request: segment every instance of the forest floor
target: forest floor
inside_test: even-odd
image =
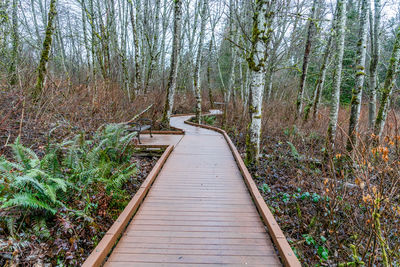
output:
[[[120,139],[113,143],[111,138],[107,139],[110,132],[106,132],[110,123],[127,121],[151,104],[155,106],[143,116],[154,119],[160,117],[160,103],[151,101],[157,96],[142,97],[142,101],[135,101],[133,105],[118,97],[118,89],[104,96],[99,95],[96,101],[101,101],[104,105],[96,104],[85,89],[81,89],[80,97],[53,95],[39,103],[35,103],[17,92],[0,92],[0,196],[0,266],[9,266],[13,264],[32,265],[36,263],[55,265],[80,265],[92,251],[138,189],[158,159],[157,155],[135,154],[134,147],[127,149],[117,157],[113,157],[114,153],[119,153],[118,143],[127,135],[119,130],[110,133],[115,137]],[[53,177],[65,179],[67,183],[54,188],[54,201],[48,192],[40,192],[41,189],[53,186]],[[15,196],[32,197],[32,206],[19,205]],[[21,165],[25,162],[32,162],[38,158],[37,164],[22,168],[17,167],[8,169],[10,164]],[[66,163],[71,152],[75,153],[76,170]],[[187,105],[178,106],[178,112],[191,112]],[[53,171],[48,168],[48,159],[55,156],[56,160],[52,161]],[[118,186],[112,183],[125,175]],[[83,147],[74,143],[81,138],[78,142],[84,142]],[[44,175],[33,175],[32,169]],[[97,174],[97,169],[103,169],[105,173]],[[15,146],[18,135],[20,142],[19,146]],[[94,159],[83,156],[95,154]],[[99,176],[94,180],[90,180],[89,176]],[[40,201],[44,206],[34,206]],[[21,154],[27,161],[20,159]],[[23,180],[29,175],[29,181]],[[101,125],[106,130],[99,130]],[[108,145],[101,145],[105,140]],[[63,186],[68,189],[63,193]],[[7,206],[11,199],[12,205]]]
[[[124,150],[124,142],[130,138],[123,130],[112,123],[128,121],[151,104],[152,108],[145,116],[156,121],[160,119],[163,110],[161,92],[155,91],[145,96],[137,96],[135,101],[129,102],[118,87],[110,86],[105,90],[101,90],[94,96],[87,88],[79,87],[68,93],[61,94],[56,90],[49,92],[40,103],[35,103],[18,92],[0,92],[0,171],[3,178],[0,187],[0,265],[37,262],[69,265],[80,265],[92,250],[133,195],[156,161],[157,157],[136,157],[134,147]],[[294,121],[291,104],[281,102],[268,104],[264,111],[262,131],[262,152],[259,166],[249,168],[263,196],[298,257],[305,266],[351,264],[380,265],[384,250],[391,262],[400,263],[400,200],[399,196],[400,150],[400,131],[393,117],[388,118],[388,127],[391,131],[379,147],[372,147],[370,139],[360,140],[361,148],[351,155],[345,151],[347,109],[341,109],[336,150],[328,162],[324,161],[325,131],[327,124],[327,110],[323,108],[316,123]],[[248,112],[239,103],[229,107],[226,130],[244,158]],[[177,94],[174,113],[192,113],[195,102],[194,96],[188,94]],[[204,122],[222,128],[222,116],[208,116]],[[361,116],[365,126],[365,111]],[[20,205],[30,199],[29,205]]]
[[[400,137],[387,138],[381,149],[384,153],[376,152],[372,156],[368,153],[369,149],[364,147],[363,152],[350,155],[344,150],[343,134],[339,133],[337,154],[332,156],[330,163],[325,163],[324,158],[325,137],[324,126],[327,122],[320,113],[319,123],[304,123],[293,121],[290,108],[274,103],[263,113],[268,119],[263,120],[260,163],[257,167],[248,167],[265,200],[296,254],[304,266],[336,266],[357,263],[363,265],[374,266],[382,261],[382,252],[378,239],[382,238],[392,262],[399,263],[400,257],[400,204],[398,179],[399,171],[399,144],[396,140]],[[226,130],[244,159],[248,118],[242,110],[229,109]],[[377,229],[372,216],[379,206],[382,230],[380,237],[373,236]],[[222,116],[206,116],[203,123],[223,128]],[[378,204],[384,194],[386,205]],[[368,169],[357,167],[361,160]],[[344,119],[340,126],[345,128]],[[276,114],[274,117],[267,114]],[[384,147],[388,147],[387,153]],[[341,118],[346,116],[342,113]]]

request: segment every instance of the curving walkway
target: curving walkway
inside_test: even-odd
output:
[[[241,266],[282,266],[275,250],[270,237],[266,231],[227,143],[222,135],[213,131],[188,125],[183,122],[190,117],[174,117],[171,121],[172,126],[183,129],[186,135],[177,137],[157,136],[153,139],[143,136],[142,143],[149,143],[166,142],[170,144],[175,144],[175,148],[166,162],[140,208],[106,262],[105,266],[195,266],[204,265],[211,266],[218,265]]]

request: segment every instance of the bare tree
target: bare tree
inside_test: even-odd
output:
[[[174,98],[176,86],[177,74],[179,63],[180,46],[181,30],[182,8],[182,0],[174,0],[174,22],[173,43],[171,61],[169,81],[167,87],[167,94],[164,109],[162,122],[166,124],[169,128],[174,101]]]
[[[354,90],[353,88],[351,103],[351,110],[348,135],[349,135],[347,146],[347,150],[351,151],[357,142],[356,133],[357,135],[361,107],[362,95],[365,77],[365,68],[367,44],[367,21],[368,5],[367,0],[362,0],[361,12],[360,17],[359,40],[357,44],[357,55],[355,67],[356,83]]]
[[[193,87],[195,88],[196,104],[196,119],[200,124],[201,120],[201,84],[200,75],[203,45],[205,32],[205,29],[207,18],[208,0],[203,0],[203,5],[201,13],[201,25],[199,38],[199,42],[196,60],[196,63],[194,72]]]
[[[47,65],[49,60],[49,56],[52,44],[52,38],[54,30],[54,20],[57,14],[56,10],[56,6],[57,0],[51,0],[49,10],[45,37],[43,42],[43,46],[39,63],[37,70],[37,77],[36,84],[32,93],[33,98],[37,99],[42,92],[46,79]]]
[[[385,81],[382,90],[382,95],[379,108],[375,122],[374,130],[374,134],[379,137],[381,137],[385,125],[390,103],[394,85],[396,80],[396,76],[399,69],[400,51],[400,25],[396,32],[395,42],[393,48],[392,54],[389,63],[388,69],[387,69]]]
[[[16,85],[18,82],[18,74],[19,52],[19,42],[18,21],[18,0],[13,0],[12,5],[12,56],[11,54],[12,58],[11,64],[9,70],[11,75],[10,82],[11,85]]]
[[[303,106],[303,101],[304,93],[306,82],[308,68],[310,55],[311,51],[312,41],[315,25],[316,14],[316,10],[318,2],[318,0],[314,0],[313,3],[310,16],[309,18],[309,22],[306,41],[304,54],[303,61],[302,71],[300,79],[300,84],[297,96],[296,104],[297,114],[298,115],[302,112]]]
[[[369,90],[369,95],[370,99],[369,104],[369,127],[371,130],[375,122],[376,114],[376,102],[377,80],[377,74],[378,66],[380,55],[380,35],[381,5],[380,0],[374,0],[374,16],[372,19],[372,12],[370,8],[370,22],[371,28],[370,26],[371,35],[370,33],[371,39],[371,57],[370,66],[369,71],[370,69]]]
[[[249,104],[250,122],[246,139],[246,163],[252,165],[258,163],[260,147],[261,124],[262,120],[262,107],[264,87],[265,84],[264,77],[265,68],[267,60],[267,50],[271,37],[272,30],[271,28],[273,16],[272,1],[262,0],[257,0],[255,8],[252,35],[252,46],[250,54],[248,58],[248,63],[251,74],[250,99]]]
[[[342,66],[344,50],[345,33],[346,17],[346,10],[347,0],[337,0],[337,5],[336,14],[337,14],[335,30],[336,54],[334,62],[334,76],[332,92],[332,96],[330,106],[329,124],[328,128],[327,137],[327,147],[333,148],[336,135],[337,124],[339,108],[340,95],[340,91],[342,75]]]

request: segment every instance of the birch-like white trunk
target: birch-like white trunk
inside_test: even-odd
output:
[[[264,87],[265,81],[264,81],[267,58],[267,52],[266,50],[270,41],[272,29],[271,28],[273,14],[271,8],[271,1],[261,0],[256,1],[252,34],[252,46],[250,56],[248,59],[248,64],[251,71],[251,78],[249,104],[250,122],[246,139],[246,164],[253,165],[258,163],[260,148],[260,142],[262,119],[262,108]]]
[[[376,119],[374,129],[374,134],[380,138],[383,132],[386,121],[388,111],[394,86],[396,81],[396,75],[398,75],[399,68],[400,50],[400,25],[396,32],[395,42],[394,44],[392,53],[387,71],[381,98],[380,105]]]
[[[194,72],[193,87],[195,88],[196,106],[196,119],[198,123],[201,123],[201,101],[202,103],[201,94],[201,82],[200,75],[202,55],[203,45],[203,41],[205,33],[206,20],[207,18],[208,0],[203,0],[203,5],[201,13],[201,23],[198,48],[196,59],[196,63]]]
[[[338,116],[340,100],[340,92],[342,73],[342,66],[344,50],[345,34],[346,16],[346,12],[347,0],[337,0],[337,6],[336,15],[337,13],[335,32],[336,50],[336,54],[334,62],[335,69],[334,70],[334,76],[332,88],[332,93],[330,107],[329,123],[328,127],[327,136],[327,147],[334,148],[334,143],[336,135]]]
[[[38,98],[41,94],[43,90],[46,81],[47,67],[48,61],[53,39],[54,27],[54,20],[57,14],[56,5],[58,0],[51,0],[49,9],[48,18],[48,24],[47,22],[45,37],[43,42],[43,46],[39,63],[37,70],[37,77],[35,86],[32,92],[32,95],[35,100],[38,100]]]
[[[351,151],[357,143],[357,136],[361,106],[363,87],[364,87],[365,73],[366,52],[367,32],[367,22],[368,4],[367,0],[362,0],[361,7],[359,35],[359,40],[357,44],[357,54],[355,72],[356,77],[355,88],[353,89],[351,103],[351,110],[348,135],[347,151]]]
[[[310,17],[309,18],[309,22],[305,47],[303,60],[302,73],[300,79],[300,84],[297,96],[296,104],[297,114],[298,115],[302,112],[303,106],[303,101],[307,75],[310,56],[311,50],[312,40],[314,29],[316,13],[316,8],[318,1],[319,0],[314,0],[313,3]]]
[[[163,117],[162,121],[166,126],[170,127],[170,120],[172,113],[173,108],[175,91],[176,89],[177,75],[179,64],[179,57],[181,45],[180,46],[181,32],[182,6],[182,0],[174,0],[174,21],[173,38],[173,42],[171,60],[170,73],[168,82],[167,87],[167,95],[165,103]]]
[[[381,14],[380,16],[381,9],[381,5],[380,0],[374,0],[374,18],[372,21],[372,14],[370,15],[371,35],[371,57],[370,66],[369,71],[370,69],[369,90],[369,113],[368,120],[370,130],[374,125],[376,116],[377,86],[377,73],[380,54],[380,22]]]
[[[137,91],[138,87],[141,83],[140,70],[139,63],[140,59],[139,50],[139,42],[138,38],[136,21],[133,7],[133,3],[132,0],[129,0],[130,8],[130,14],[132,30],[133,35],[134,51],[135,70],[134,81],[134,90]]]
[[[329,58],[330,58],[330,52],[332,44],[332,33],[330,33],[327,44],[324,51],[322,64],[320,68],[319,77],[316,83],[315,89],[314,91],[312,111],[313,112],[312,116],[314,121],[315,121],[318,114],[319,106],[320,103],[325,81]],[[332,26],[332,31],[334,30]]]
[[[20,40],[19,40],[18,19],[18,2],[17,0],[13,0],[12,3],[12,50],[11,57],[12,55],[11,63],[9,68],[10,76],[10,85],[15,86],[18,82],[18,75],[19,53],[19,44]]]

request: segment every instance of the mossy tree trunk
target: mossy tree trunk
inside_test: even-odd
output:
[[[39,64],[37,68],[37,77],[35,86],[32,92],[33,98],[37,100],[42,93],[44,85],[46,81],[47,65],[49,60],[49,56],[52,44],[53,35],[54,31],[54,20],[57,14],[56,9],[57,0],[51,0],[48,15],[45,37],[43,42],[43,46],[40,59]]]
[[[344,51],[345,32],[346,18],[346,12],[347,0],[337,0],[337,5],[336,12],[337,16],[335,26],[335,33],[336,53],[334,61],[334,75],[333,80],[331,100],[330,107],[329,122],[327,134],[327,143],[326,145],[331,151],[334,147],[334,145],[336,134],[338,117],[340,101],[340,93],[342,74],[342,66]]]
[[[81,4],[81,9],[82,23],[83,39],[86,52],[86,54],[88,70],[89,74],[91,71],[91,61],[90,59],[91,57],[88,38],[87,33],[87,29],[86,10],[86,6],[85,1],[82,1]]]
[[[265,79],[266,64],[267,62],[267,49],[271,40],[272,28],[271,30],[273,16],[274,14],[272,10],[272,1],[262,0],[257,0],[255,8],[253,24],[251,45],[252,45],[250,54],[247,59],[249,67],[251,71],[251,79],[249,103],[250,122],[246,138],[246,163],[249,165],[254,165],[258,163],[260,148],[260,142],[262,118],[262,108]]]
[[[11,62],[9,70],[11,76],[10,77],[10,85],[15,86],[18,82],[18,74],[19,52],[19,42],[18,21],[18,2],[17,0],[13,0],[12,5],[12,45]]]
[[[35,5],[35,1],[33,0],[30,1],[31,4],[31,8],[33,20],[33,22],[35,30],[36,37],[38,42],[40,42],[41,38],[39,31],[39,29],[38,25],[36,12]]]
[[[207,80],[208,92],[210,104],[211,109],[214,109],[214,102],[212,89],[211,84],[211,77],[212,65],[211,67],[212,59],[212,55],[213,39],[211,38],[209,42],[209,47],[208,52],[209,58],[207,64]]]
[[[300,115],[302,111],[303,107],[303,101],[306,82],[307,75],[310,56],[311,52],[312,40],[314,32],[315,27],[316,11],[317,4],[319,0],[314,0],[313,3],[310,16],[309,18],[309,22],[305,47],[303,59],[302,74],[301,72],[300,83],[299,88],[297,96],[296,105],[297,115]]]
[[[368,4],[367,0],[362,0],[361,6],[360,23],[359,28],[359,40],[357,44],[357,55],[355,65],[355,69],[356,83],[354,89],[353,87],[351,102],[351,109],[349,127],[348,135],[347,150],[350,151],[356,146],[357,142],[357,136],[358,128],[361,106],[363,87],[364,87],[365,73],[366,52],[367,46],[367,22]]]
[[[379,110],[378,111],[374,127],[374,134],[379,137],[382,135],[386,120],[392,94],[399,68],[400,50],[400,25],[396,32],[395,42],[393,48],[392,54],[389,63],[383,88],[382,89],[382,93]]]
[[[370,27],[371,35],[370,33],[371,39],[371,56],[370,65],[369,72],[370,70],[369,77],[369,109],[368,124],[370,129],[372,129],[374,125],[376,116],[377,88],[377,74],[378,66],[380,55],[380,34],[381,4],[380,0],[374,0],[374,16],[372,19],[372,12],[370,8]]]
[[[320,102],[321,102],[322,94],[324,87],[326,76],[326,74],[331,56],[331,51],[333,39],[333,35],[335,28],[336,19],[335,15],[332,19],[332,25],[329,31],[328,35],[328,39],[325,47],[324,48],[323,56],[321,66],[319,72],[318,77],[315,84],[312,102],[310,108],[306,109],[304,113],[304,121],[307,121],[309,117],[309,113],[312,109],[312,118],[314,122],[318,114]]]
[[[319,73],[318,79],[317,79],[314,91],[312,109],[312,115],[313,121],[315,121],[318,114],[319,106],[320,103],[325,81],[327,69],[328,69],[328,64],[331,52],[330,50],[332,46],[332,34],[331,31],[323,54],[323,58]],[[304,117],[305,121],[309,120],[308,119],[308,112]],[[331,30],[332,32],[333,30],[333,26]]]
[[[223,113],[223,127],[225,130],[227,123],[227,110],[229,106],[229,104],[231,100],[231,95],[234,89],[235,81],[235,73],[237,57],[236,48],[234,44],[230,44],[230,48],[231,60],[230,65],[228,85],[225,89],[223,94],[224,98],[224,104],[225,102]],[[230,0],[229,5],[229,37],[233,42],[237,43],[237,40],[238,34],[234,32],[236,31],[235,27],[234,16],[235,2],[234,0]]]
[[[205,33],[206,20],[207,18],[208,0],[203,0],[203,5],[201,13],[201,22],[199,40],[198,49],[196,59],[195,69],[194,72],[193,85],[195,89],[196,105],[196,119],[198,123],[201,123],[201,101],[202,103],[201,94],[201,82],[200,75],[203,45],[203,41]]]
[[[155,0],[155,17],[152,23],[156,26],[154,26],[153,39],[149,49],[149,61],[147,73],[144,88],[144,92],[146,95],[148,88],[150,82],[153,77],[155,69],[158,64],[159,52],[159,47],[158,42],[159,44],[158,38],[159,32],[160,16],[159,18],[160,12],[161,0]]]
[[[182,8],[182,0],[174,0],[174,17],[173,38],[173,42],[171,60],[170,73],[168,82],[167,87],[167,94],[164,109],[162,121],[168,128],[170,125],[170,120],[172,113],[173,108],[175,91],[176,89],[177,75],[179,64],[179,57],[181,45],[180,46],[181,30]]]
[[[138,87],[141,83],[140,70],[139,61],[140,63],[139,46],[139,42],[137,32],[137,28],[135,16],[133,7],[133,3],[132,0],[129,0],[130,8],[130,14],[132,30],[133,35],[134,53],[135,68],[134,83],[134,88],[135,92],[137,92],[139,88]]]

